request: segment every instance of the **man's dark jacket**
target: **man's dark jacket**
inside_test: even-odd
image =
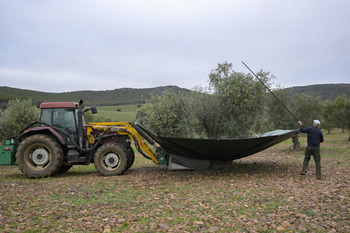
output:
[[[319,147],[321,142],[325,141],[323,135],[321,131],[318,127],[314,127],[304,128],[301,126],[300,127],[300,132],[304,133],[308,133],[307,140],[307,142],[308,146],[313,147]]]

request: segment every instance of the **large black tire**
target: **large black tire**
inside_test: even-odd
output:
[[[133,164],[135,160],[135,154],[132,148],[130,147],[128,148],[127,149],[127,169],[129,169]]]
[[[19,168],[23,174],[30,178],[42,178],[47,177],[53,175],[58,172],[61,167],[63,163],[63,151],[61,145],[55,140],[51,137],[43,134],[39,134],[37,135],[33,135],[28,137],[20,143],[16,155],[16,160]]]
[[[101,146],[96,152],[94,156],[94,163],[97,170],[101,175],[107,176],[120,175],[125,171],[128,169],[127,166],[128,159],[127,156],[127,150],[122,146],[118,144],[113,143],[109,143]]]

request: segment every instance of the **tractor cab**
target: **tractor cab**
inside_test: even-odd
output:
[[[42,124],[41,126],[49,125],[55,127],[60,130],[59,131],[61,135],[65,139],[68,144],[71,144],[71,138],[77,143],[79,142],[79,138],[83,136],[83,128],[86,124],[83,112],[82,101],[80,103],[70,102],[45,102],[40,105],[41,112],[40,121]],[[91,110],[93,114],[97,113],[96,106],[85,110],[86,111]],[[71,137],[67,137],[68,134]]]
[[[52,126],[56,127],[75,137],[76,138],[78,137],[77,133],[78,123],[78,104],[73,102],[64,103],[60,102],[61,103],[43,103],[40,105],[41,111],[40,121]],[[85,124],[84,116],[82,114],[82,125],[86,125]]]

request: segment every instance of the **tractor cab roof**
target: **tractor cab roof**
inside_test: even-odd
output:
[[[45,103],[41,103],[40,106],[41,109],[54,108],[77,108],[78,104],[79,103],[73,102],[43,102]]]

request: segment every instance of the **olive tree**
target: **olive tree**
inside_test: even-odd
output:
[[[350,99],[347,98],[345,94],[342,95],[337,97],[335,101],[334,100],[334,105],[333,120],[336,126],[337,127],[341,128],[344,131],[346,129],[350,131]],[[349,136],[348,140],[350,141],[350,133]]]
[[[197,136],[199,136],[214,139],[219,138],[221,135],[223,130],[223,126],[225,123],[225,119],[222,117],[225,112],[225,108],[223,108],[219,98],[217,96],[210,94],[207,88],[195,87],[193,91],[189,96],[189,111],[191,115],[190,117],[192,120],[192,126]]]
[[[296,128],[298,125],[296,121],[289,111],[293,112],[294,110],[295,109],[291,109],[292,98],[290,96],[289,92],[284,90],[280,88],[278,88],[273,91],[273,92],[275,96],[268,94],[267,103],[267,107],[266,111],[267,113],[268,125],[267,126],[269,130],[276,129],[287,129]]]
[[[323,117],[323,104],[319,97],[313,97],[306,94],[295,94],[292,98],[291,109],[293,109],[296,116],[298,116],[298,120],[302,120],[304,128],[305,127],[311,127],[313,123],[313,120],[317,119],[321,121],[321,125],[322,127]],[[300,145],[298,137],[293,138],[293,140],[294,145],[293,146],[294,149],[299,149],[298,145]]]
[[[1,141],[8,139],[17,134],[26,126],[30,123],[39,119],[40,115],[40,109],[33,105],[32,100],[25,100],[15,99],[9,101],[7,107],[4,111],[0,111],[0,137]]]
[[[268,98],[266,113],[268,121],[267,126],[269,130],[276,129],[293,129],[299,127],[298,123],[289,111],[294,112],[295,110],[292,105],[293,100],[290,96],[290,92],[278,88],[273,91],[275,96],[269,94],[267,100]],[[293,149],[296,150],[300,148],[300,144],[299,139],[297,134],[292,138],[293,144]]]
[[[189,122],[188,101],[185,93],[175,93],[171,91],[167,91],[159,96],[152,96],[143,107],[141,111],[145,112],[145,116],[141,120],[142,124],[146,127],[150,129],[155,133],[162,136],[177,137],[186,137],[190,135]]]
[[[313,120],[317,119],[321,121],[321,125],[323,121],[323,109],[324,111],[323,103],[319,97],[313,97],[306,94],[294,94],[293,99],[292,108],[295,110],[296,114],[303,123],[305,127],[312,126]]]
[[[252,133],[255,129],[260,128],[256,125],[261,122],[262,112],[263,114],[266,89],[262,84],[251,75],[240,72],[235,72],[232,68],[232,64],[225,62],[218,65],[218,68],[212,71],[209,75],[210,87],[214,96],[219,100],[218,106],[221,108],[222,114],[220,114],[223,123],[220,127],[220,137],[242,137]],[[269,73],[261,71],[256,74],[268,87],[269,85]]]
[[[349,130],[349,134],[348,141],[350,141],[350,99],[348,99],[345,106],[345,115],[344,113],[345,119],[344,117],[345,125],[346,129]]]
[[[165,93],[161,96],[152,96],[142,110],[147,114],[142,120],[142,124],[151,129],[157,134],[165,136],[202,136],[215,139],[222,138],[233,138],[242,137],[252,133],[255,133],[261,123],[262,114],[264,109],[265,93],[265,87],[251,75],[237,72],[232,69],[232,64],[224,62],[211,72],[209,76],[210,85],[206,88],[196,88],[190,93],[185,94],[181,93],[176,94],[172,92]],[[268,77],[269,73],[260,71],[257,75],[268,85],[269,78]]]
[[[346,114],[346,108],[348,100],[347,99],[345,93],[344,95],[338,96],[334,102],[334,110],[333,119],[337,127],[341,128],[344,131],[347,127],[347,122],[346,118],[349,118],[349,115]]]
[[[335,120],[336,110],[335,106],[336,107],[334,102],[327,100],[329,101],[325,101],[324,103],[323,120],[324,118],[323,128],[327,129],[328,131],[328,133],[330,133],[332,128],[337,127],[336,121]]]

